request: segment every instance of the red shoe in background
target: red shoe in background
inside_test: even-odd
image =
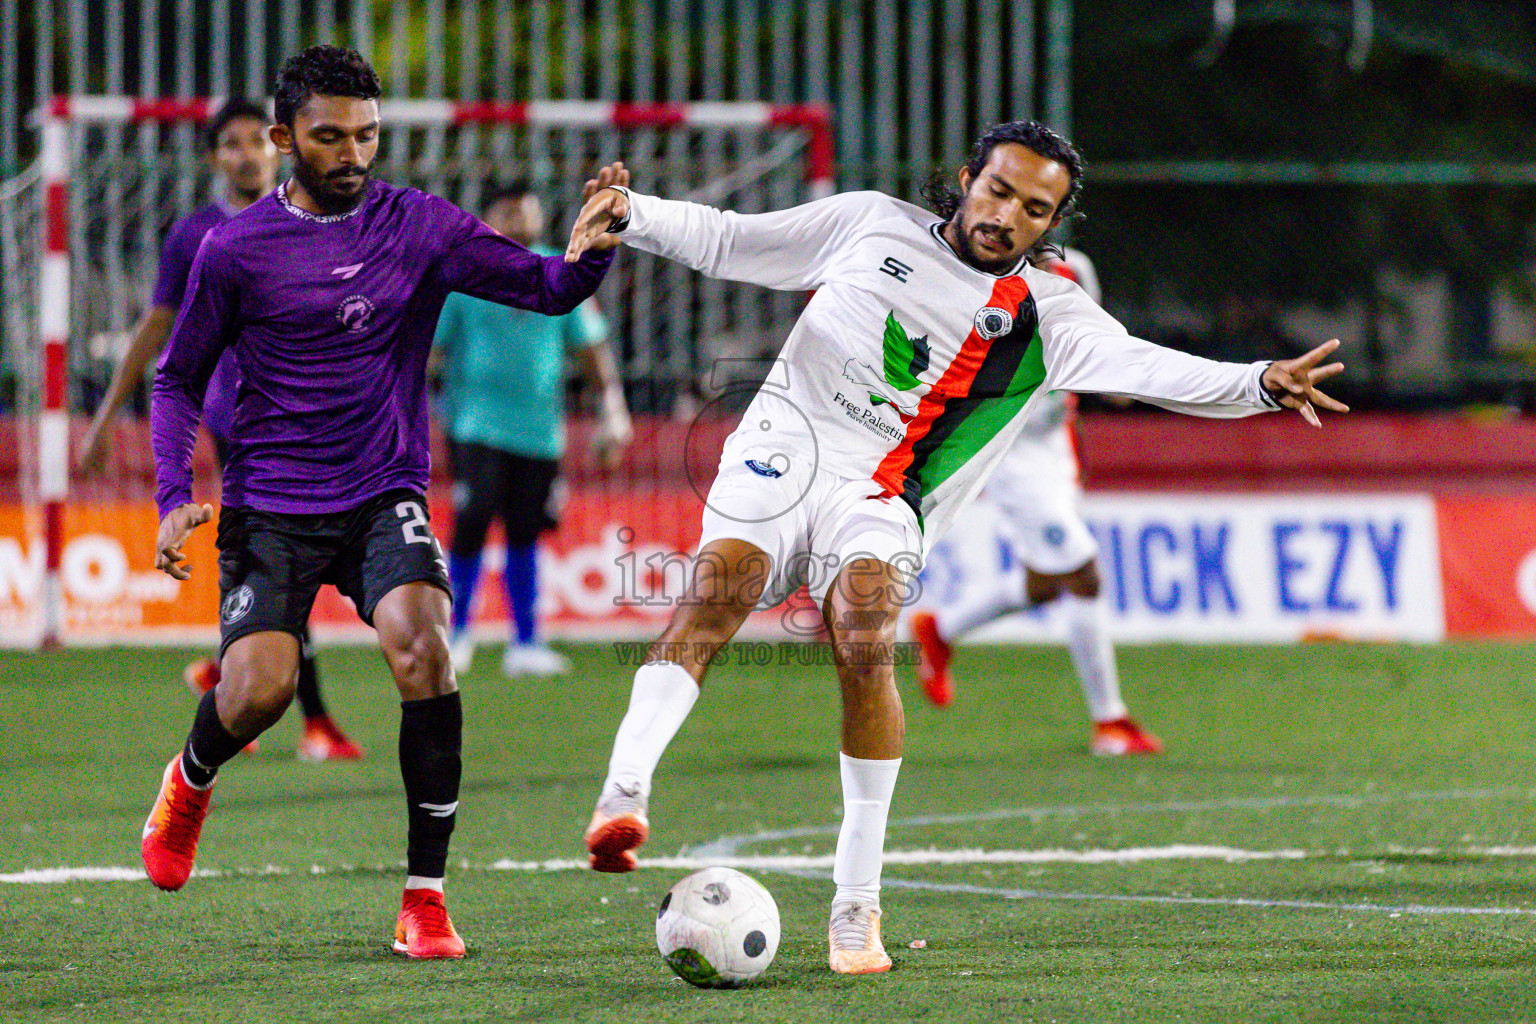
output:
[[[945,707],[952,703],[954,691],[949,669],[952,652],[950,645],[941,635],[936,618],[932,613],[920,611],[913,615],[911,621],[912,635],[920,646],[921,657],[917,666],[918,676],[927,697],[935,706]]]
[[[363,751],[344,734],[326,714],[315,718],[306,719],[303,736],[297,749],[298,760],[314,763],[339,760],[354,760],[363,758]]]
[[[1090,752],[1097,756],[1148,755],[1162,753],[1163,745],[1159,738],[1144,729],[1131,717],[1124,717],[1111,721],[1094,723]]]

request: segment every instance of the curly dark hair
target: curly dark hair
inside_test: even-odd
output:
[[[285,60],[274,87],[276,122],[292,127],[296,113],[306,105],[314,95],[376,99],[382,92],[377,74],[356,50],[317,44]]]
[[[1070,180],[1069,191],[1055,212],[1064,219],[1077,217],[1076,208],[1082,188],[1085,166],[1081,154],[1068,140],[1042,123],[1032,120],[1005,122],[992,126],[975,142],[966,165],[973,177],[981,173],[995,147],[1005,143],[1019,144],[1046,158],[1060,163],[1068,169]],[[920,193],[946,221],[952,218],[965,198],[953,185],[952,172],[937,169],[920,189]]]
[[[217,150],[220,133],[233,121],[246,118],[257,120],[263,125],[269,125],[271,121],[265,108],[255,101],[242,97],[230,97],[209,120],[204,130],[204,141],[206,149],[210,153]]]

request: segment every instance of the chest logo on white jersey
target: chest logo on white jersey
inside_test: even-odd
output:
[[[359,294],[352,294],[343,299],[336,308],[336,318],[350,332],[356,333],[365,330],[371,322],[375,308],[371,300],[366,296]]]
[[[991,340],[1008,334],[1013,330],[1014,316],[1008,311],[998,306],[986,306],[978,311],[974,320],[974,328],[978,336],[985,340]]]
[[[343,280],[349,280],[356,276],[365,263],[360,262],[356,264],[334,268],[330,272],[330,274]]]

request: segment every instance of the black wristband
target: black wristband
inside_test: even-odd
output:
[[[1263,378],[1270,366],[1274,365],[1274,361],[1270,361],[1259,368],[1259,391],[1265,403],[1272,409],[1284,409],[1283,404],[1279,401],[1277,396],[1271,393],[1264,383]]]
[[[607,229],[608,233],[619,233],[626,229],[629,225],[631,217],[628,210],[625,215],[621,220],[617,221]],[[629,210],[632,211],[632,202],[629,190],[621,186],[610,185],[605,187],[619,192],[624,195],[629,205]]]

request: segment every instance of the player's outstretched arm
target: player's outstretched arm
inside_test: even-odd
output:
[[[443,200],[429,197],[428,202],[435,206],[435,215],[445,221],[444,230],[449,237],[447,248],[437,259],[437,268],[446,290],[461,292],[493,302],[555,316],[565,315],[594,294],[611,264],[616,238],[598,239],[587,247],[588,258],[563,259],[559,256],[543,257],[510,239],[498,235],[476,219]],[[598,178],[610,182],[628,181],[628,172],[617,162],[602,169]],[[588,182],[588,191],[606,187]]]
[[[1185,414],[1216,418],[1234,418],[1287,408],[1295,409],[1313,425],[1319,425],[1317,409],[1346,413],[1348,408],[1317,389],[1316,385],[1342,372],[1342,363],[1321,364],[1339,345],[1335,339],[1293,360],[1234,363],[1202,358],[1131,336],[1122,325],[1076,289],[1039,295],[1037,306],[1047,371],[1045,389],[1130,397]]]
[[[592,194],[576,219],[565,258],[572,261],[596,245],[598,239],[617,235],[630,247],[678,262],[714,278],[743,282],[781,290],[805,291],[820,287],[830,273],[845,265],[844,250],[864,225],[890,213],[894,200],[875,192],[843,193],[784,210],[758,214],[743,214],[686,201],[667,200],[631,191],[615,183]]]
[[[204,237],[189,278],[187,296],[160,359],[154,384],[151,412],[151,441],[156,467],[157,484],[156,503],[163,520],[177,507],[192,503],[192,456],[206,388],[220,357],[237,335],[238,273],[231,256],[219,246],[217,228]]]
[[[1316,385],[1343,372],[1345,366],[1339,361],[1320,366],[1321,361],[1336,350],[1340,344],[1339,339],[1333,339],[1294,359],[1275,361],[1266,369],[1261,379],[1262,386],[1285,407],[1297,410],[1308,423],[1317,428],[1322,426],[1316,411],[1317,406],[1332,412],[1348,413],[1348,407],[1317,389]]]
[[[194,529],[212,519],[212,507],[206,504],[187,503],[173,509],[162,518],[157,535],[155,567],[178,580],[185,580],[190,577],[191,567],[182,549]]]
[[[108,440],[114,419],[142,379],[145,368],[161,351],[174,323],[176,310],[161,306],[151,306],[135,332],[131,342],[119,359],[109,386],[82,441],[76,462],[82,472],[99,473],[104,467],[109,448]]]

